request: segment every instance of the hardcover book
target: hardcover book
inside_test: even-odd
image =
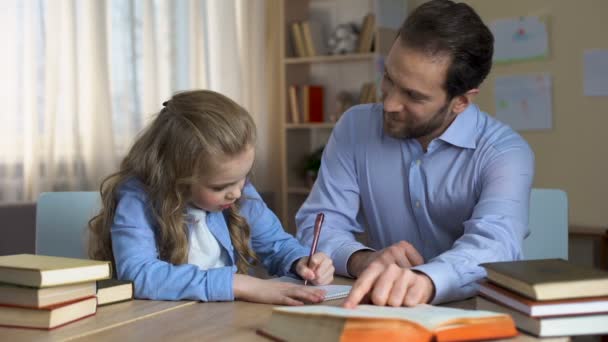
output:
[[[514,291],[534,300],[546,300],[565,299],[600,296],[608,296],[608,272],[601,270],[572,264],[562,259],[539,259],[537,260],[528,260],[488,263],[481,264],[486,270],[488,279],[502,287]]]
[[[112,279],[105,279],[97,282],[97,302],[98,306],[101,306],[121,302],[128,301],[133,299],[133,284],[131,281]]]
[[[587,314],[600,313],[608,313],[608,296],[571,299],[536,301],[517,294],[489,282],[480,282],[479,294],[483,297],[506,306],[533,317]]]
[[[515,322],[518,328],[525,331],[540,337],[570,336],[579,335],[604,334],[608,333],[608,313],[600,314],[563,316],[543,317],[532,317],[515,310],[486,299],[477,296],[477,308],[483,310],[489,310],[510,315]]]
[[[53,329],[66,324],[95,314],[97,305],[95,296],[84,299],[64,303],[38,309],[13,306],[0,305],[0,326],[39,329]]]
[[[27,254],[16,255],[0,256],[0,282],[11,284],[42,288],[52,286],[71,284],[105,279],[111,277],[111,267],[110,262],[85,259],[70,258]]]
[[[66,302],[95,296],[96,290],[96,286],[95,282],[88,282],[61,286],[42,288],[38,288],[6,284],[0,284],[0,305],[11,305],[35,308],[41,308]]]
[[[461,341],[512,337],[518,334],[513,321],[508,315],[485,311],[478,311],[423,305],[410,308],[402,307],[397,308],[368,305],[360,305],[355,310],[331,306],[316,305],[314,306],[286,307],[275,307],[268,325],[258,331],[259,334],[276,340],[297,341],[340,341],[344,342],[355,341],[408,341],[412,342],[423,341]]]

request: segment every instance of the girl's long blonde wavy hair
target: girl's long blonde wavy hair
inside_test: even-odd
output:
[[[110,232],[117,204],[117,193],[120,186],[128,179],[135,178],[142,184],[149,200],[149,208],[157,223],[156,241],[160,258],[173,264],[182,264],[187,262],[189,248],[186,209],[191,196],[190,192],[191,186],[217,168],[214,162],[225,156],[235,156],[256,144],[256,128],[252,118],[245,109],[225,96],[209,90],[197,90],[175,94],[164,106],[153,121],[138,137],[125,158],[121,162],[119,171],[109,176],[102,182],[100,190],[103,206],[99,214],[89,221],[89,258],[114,262]],[[225,212],[230,236],[236,252],[236,265],[239,273],[246,273],[256,257],[249,246],[250,228],[247,222],[239,213],[240,199]]]

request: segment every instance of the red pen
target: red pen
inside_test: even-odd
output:
[[[316,252],[318,241],[321,229],[324,219],[324,215],[323,213],[319,213],[316,218],[315,222],[314,231],[313,241],[311,247],[310,254],[308,259],[307,266],[309,269],[311,266],[311,259],[312,257]],[[308,280],[305,280],[303,285],[307,285]]]

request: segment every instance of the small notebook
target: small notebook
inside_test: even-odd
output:
[[[323,285],[319,286],[309,285],[316,288],[322,289],[326,291],[325,301],[330,300],[338,299],[342,298],[347,297],[352,287],[349,285]],[[298,284],[303,285],[303,280],[290,277],[286,276],[283,276],[278,278],[274,278],[271,280]]]

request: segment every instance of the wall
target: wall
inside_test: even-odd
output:
[[[594,48],[608,48],[608,22],[604,19],[608,11],[608,1],[600,0],[468,0],[463,2],[474,7],[486,23],[496,19],[530,15],[547,16],[550,56],[546,60],[494,66],[489,78],[483,83],[477,102],[483,110],[493,115],[495,111],[493,88],[495,76],[500,75],[546,72],[552,75],[553,85],[553,129],[549,131],[522,132],[522,136],[529,142],[536,155],[536,173],[534,181],[534,187],[561,188],[568,193],[570,208],[570,224],[590,226],[608,226],[608,203],[605,199],[608,194],[608,155],[605,151],[608,146],[606,129],[608,125],[608,97],[583,97],[583,50]],[[414,8],[425,1],[410,0],[409,8]]]

